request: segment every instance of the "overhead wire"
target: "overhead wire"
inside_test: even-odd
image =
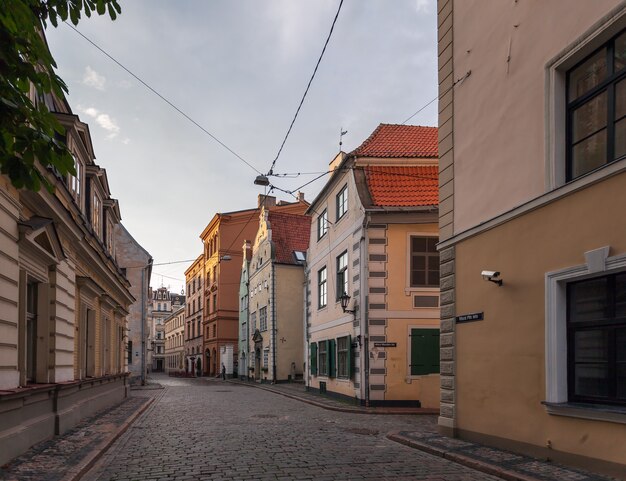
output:
[[[171,107],[225,149],[253,170],[258,174],[262,174],[260,171],[231,148],[218,138],[172,102],[124,65],[114,57],[68,22],[64,22],[65,24],[92,45],[116,64]]]
[[[311,77],[310,78],[304,93],[293,118],[285,136],[275,157],[271,164],[268,174],[271,175],[273,170],[294,125],[315,76],[325,52],[331,37],[342,7],[344,0],[340,0],[339,6],[336,13],[326,40]]]

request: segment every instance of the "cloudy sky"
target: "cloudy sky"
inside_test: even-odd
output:
[[[339,4],[339,0],[119,0],[123,12],[114,23],[106,16],[82,20],[77,29],[258,170],[266,173],[276,155],[318,59]],[[59,74],[70,87],[69,101],[73,109],[90,127],[98,164],[106,168],[113,197],[118,197],[124,225],[159,263],[191,259],[203,252],[199,234],[215,213],[254,207],[263,188],[252,184],[257,173],[64,24],[47,30],[48,41],[59,67]],[[401,123],[437,96],[436,35],[436,0],[345,0],[328,47],[295,125],[273,172],[279,173],[322,172],[338,151],[340,128],[349,131],[344,137],[343,151],[355,149],[379,123]],[[190,263],[154,266],[152,286],[167,285],[179,292],[184,284],[184,271]],[[436,125],[437,101],[407,122],[416,125]],[[279,187],[291,191],[312,179],[312,175],[272,180]],[[307,200],[312,200],[324,184],[325,177],[303,189]],[[278,199],[293,200],[287,194],[277,193]]]

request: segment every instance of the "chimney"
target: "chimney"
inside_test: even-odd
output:
[[[297,194],[297,198],[298,202],[304,202],[305,200],[305,194],[302,192],[298,191]]]
[[[249,262],[251,259],[252,251],[251,242],[248,240],[244,240],[243,249],[243,251],[244,259]]]
[[[276,204],[276,197],[262,194],[258,194],[258,208],[260,208],[264,207],[268,209],[275,206]]]

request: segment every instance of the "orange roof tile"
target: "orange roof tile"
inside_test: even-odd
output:
[[[367,184],[374,206],[387,207],[430,206],[438,205],[438,166],[434,165],[424,166],[370,166],[363,166]]]
[[[311,219],[309,216],[279,212],[270,209],[268,216],[272,231],[272,239],[275,249],[275,261],[279,263],[288,264],[296,264],[293,252],[296,251],[306,252],[308,248],[310,235]]]
[[[352,154],[361,157],[400,158],[414,157],[419,158],[438,158],[438,131],[437,127],[433,127],[387,124],[380,124],[365,142],[352,152]]]

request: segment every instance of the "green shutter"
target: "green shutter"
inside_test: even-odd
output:
[[[310,361],[309,365],[310,369],[310,373],[313,375],[317,375],[317,344],[315,343],[311,343],[310,346]]]
[[[348,342],[347,359],[347,370],[349,379],[352,379],[354,374],[353,358],[352,347],[352,339],[350,335],[348,335],[347,344]]]
[[[410,365],[411,375],[420,375],[440,372],[439,360],[440,356],[439,351],[439,329],[411,329],[411,361]]]

